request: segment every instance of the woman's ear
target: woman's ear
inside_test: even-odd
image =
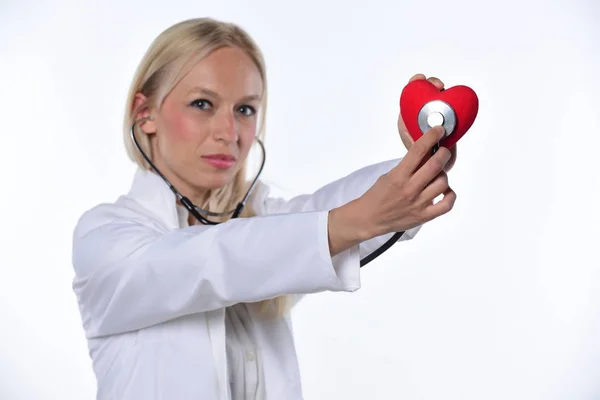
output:
[[[143,122],[140,122],[139,126],[142,131],[147,134],[152,134],[156,133],[156,125],[152,116],[150,107],[148,104],[148,100],[146,96],[141,93],[137,93],[134,99],[133,110],[137,110],[135,117],[135,121],[143,120]]]

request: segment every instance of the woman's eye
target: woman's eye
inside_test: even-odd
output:
[[[195,100],[190,104],[193,106],[200,109],[207,109],[211,107],[212,105],[208,100],[202,99],[197,99],[199,100]]]
[[[256,111],[255,111],[254,107],[246,105],[245,105],[238,107],[238,112],[245,116],[250,116],[254,115]]]

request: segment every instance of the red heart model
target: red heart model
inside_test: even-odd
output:
[[[424,105],[433,100],[440,100],[445,102],[451,106],[454,110],[456,115],[456,126],[449,136],[444,137],[439,144],[444,147],[449,148],[455,145],[460,138],[470,129],[477,115],[479,102],[476,94],[471,88],[461,85],[452,87],[442,91],[426,80],[421,79],[410,82],[404,88],[401,94],[400,101],[400,112],[408,132],[415,141],[419,139],[423,134],[419,128],[418,119],[419,112]]]

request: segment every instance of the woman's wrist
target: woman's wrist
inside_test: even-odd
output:
[[[368,219],[358,199],[341,206],[330,210],[328,217],[328,233],[330,253],[332,257],[356,245],[373,237],[368,226]]]

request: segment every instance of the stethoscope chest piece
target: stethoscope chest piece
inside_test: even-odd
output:
[[[443,126],[445,130],[445,137],[449,136],[454,130],[456,126],[456,114],[453,108],[446,102],[439,100],[432,100],[423,105],[418,114],[418,125],[422,133],[425,133],[435,126]]]

